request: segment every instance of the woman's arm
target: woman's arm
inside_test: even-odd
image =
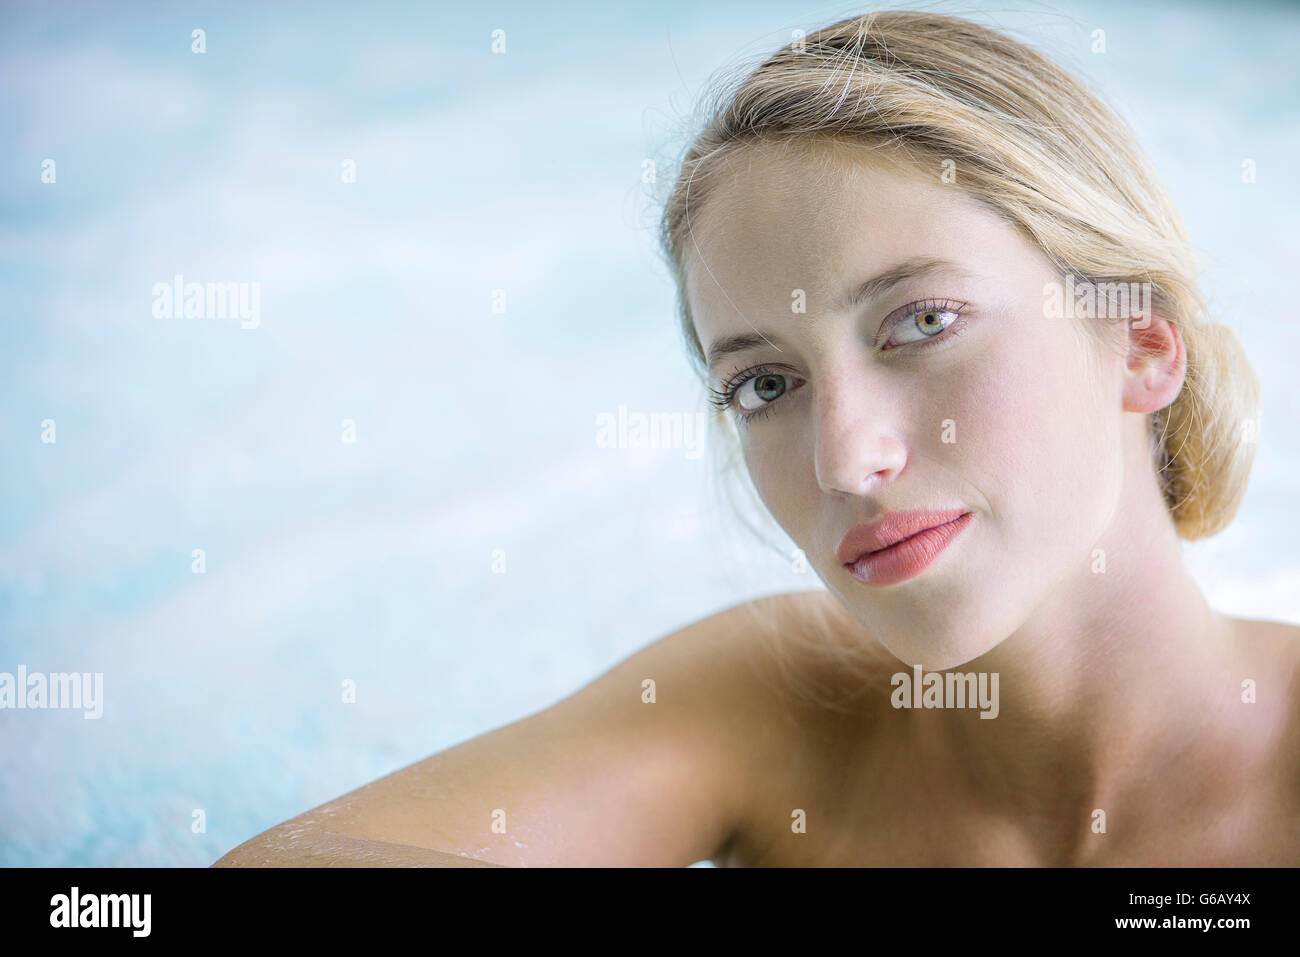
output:
[[[271,829],[232,850],[211,866],[220,867],[500,867],[493,863],[422,847],[359,838],[314,828],[305,829],[294,820]]]
[[[743,813],[749,770],[755,760],[752,618],[740,604],[675,632],[633,655],[567,699],[544,710],[422,760],[260,834],[223,856],[214,866],[681,866],[716,856],[728,843]]]

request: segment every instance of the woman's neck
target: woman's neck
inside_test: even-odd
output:
[[[1097,546],[1106,552],[1104,573],[1081,560],[1079,573],[1062,583],[1016,631],[990,651],[953,671],[999,673],[998,716],[992,720],[980,719],[977,712],[937,712],[932,729],[924,713],[916,715],[918,739],[928,739],[971,790],[1004,810],[1048,823],[1063,822],[1063,833],[1087,835],[1087,819],[1097,809],[1122,814],[1137,802],[1150,807],[1150,792],[1138,797],[1135,788],[1149,778],[1174,789],[1180,782],[1168,769],[1189,769],[1210,756],[1248,761],[1250,748],[1235,735],[1252,717],[1240,703],[1242,671],[1231,622],[1211,609],[1185,565],[1175,531],[1164,510],[1142,500],[1139,514],[1118,514]]]

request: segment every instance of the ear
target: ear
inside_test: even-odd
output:
[[[1147,413],[1158,411],[1172,403],[1179,393],[1185,377],[1186,359],[1182,335],[1176,326],[1158,314],[1152,314],[1145,318],[1128,321],[1129,346],[1124,376],[1123,409],[1130,412]]]

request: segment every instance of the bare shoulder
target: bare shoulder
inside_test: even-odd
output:
[[[1274,620],[1241,618],[1229,618],[1228,620],[1237,631],[1238,636],[1244,639],[1269,641],[1284,644],[1289,643],[1295,646],[1300,646],[1300,625],[1292,623]]]
[[[735,689],[752,711],[755,707],[780,719],[790,731],[798,733],[836,713],[857,713],[865,693],[898,662],[863,629],[830,593],[823,589],[772,594],[731,607],[710,620],[712,632],[727,659],[737,665]]]
[[[712,721],[738,720],[745,733],[736,739],[746,758],[740,766],[742,796],[737,802],[737,822],[727,846],[712,859],[720,866],[745,866],[776,861],[788,864],[789,847],[774,847],[780,835],[789,833],[793,817],[805,813],[825,820],[855,786],[855,777],[869,768],[874,730],[882,725],[877,716],[889,700],[890,678],[899,662],[852,618],[836,598],[824,589],[764,596],[728,610],[717,634],[745,664],[735,685],[737,707],[734,716],[715,715]],[[814,861],[823,851],[814,840],[800,843]]]
[[[750,602],[745,610],[763,623],[764,655],[757,659],[766,688],[783,699],[789,708],[788,717],[799,722],[823,720],[834,714],[859,714],[865,697],[887,685],[888,675],[897,669],[898,661],[864,629],[829,591],[824,589],[779,594]]]
[[[1300,625],[1274,620],[1228,618],[1237,648],[1245,665],[1241,679],[1253,682],[1254,701],[1264,705],[1259,712],[1263,721],[1271,714],[1281,713],[1279,732],[1268,731],[1268,736],[1275,742],[1276,752],[1284,766],[1279,766],[1279,772],[1290,795],[1296,818],[1300,822],[1300,735]]]
[[[1280,676],[1289,682],[1289,688],[1295,699],[1300,699],[1300,625],[1274,620],[1235,618],[1226,618],[1233,630],[1234,641],[1247,660],[1254,662],[1274,676]]]
[[[568,697],[543,710],[436,753],[272,828],[235,849],[222,862],[306,866],[470,860],[515,866],[683,866],[707,858],[724,863],[754,843],[752,835],[771,831],[770,787],[824,776],[821,696],[833,694],[837,671],[830,658],[813,653],[841,641],[852,643],[849,623],[818,593],[788,593],[746,601],[694,621],[642,647]]]
[[[766,800],[773,784],[820,774],[833,721],[852,720],[863,682],[849,676],[844,652],[863,652],[870,668],[884,650],[865,635],[843,607],[824,589],[766,595],[732,605],[670,632],[618,663],[581,692],[551,709],[571,727],[589,726],[598,719],[625,749],[642,749],[651,741],[659,742],[663,766],[673,771],[662,776],[656,802],[679,818],[694,818],[692,843],[709,850],[689,856],[694,860],[708,858],[724,866],[741,856],[756,819],[769,818]],[[641,850],[622,859],[644,859]]]

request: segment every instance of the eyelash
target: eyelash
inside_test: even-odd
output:
[[[967,303],[948,300],[928,299],[915,302],[903,307],[905,311],[898,319],[886,322],[884,326],[890,331],[903,322],[929,311],[955,312],[957,316],[942,332],[925,340],[896,347],[900,349],[915,345],[920,349],[930,348],[936,340],[943,340],[962,334],[967,323],[960,316]],[[785,375],[780,370],[764,365],[744,369],[738,368],[730,374],[720,390],[708,389],[712,397],[708,400],[720,410],[724,411],[732,406],[737,392],[750,380],[766,374]],[[779,397],[751,413],[735,408],[736,417],[743,424],[747,424],[767,415],[779,401]]]

